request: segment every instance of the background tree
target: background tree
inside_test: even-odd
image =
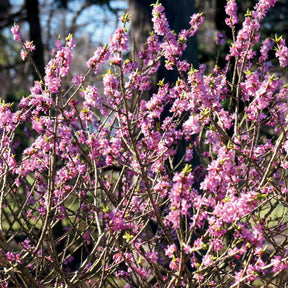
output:
[[[136,51],[139,51],[141,49],[140,45],[144,43],[152,30],[151,14],[152,10],[152,4],[156,2],[153,0],[128,0],[129,8],[129,12],[132,16],[130,23],[130,35],[132,43],[135,47]],[[171,29],[178,33],[183,29],[187,29],[189,26],[190,16],[196,11],[195,8],[194,1],[188,0],[172,1],[174,0],[165,0],[161,2],[165,9],[165,13]],[[198,55],[197,42],[196,37],[188,40],[188,49],[184,52],[183,58],[188,59],[193,65],[197,65],[198,61]],[[163,75],[159,75],[158,79],[162,79]]]
[[[83,66],[83,59],[88,58],[93,52],[96,46],[101,40],[101,36],[106,35],[106,42],[108,39],[107,34],[112,33],[112,27],[116,27],[117,23],[116,19],[120,16],[119,10],[123,10],[120,4],[120,9],[111,6],[110,1],[100,0],[87,0],[75,1],[53,0],[46,1],[40,0],[29,0],[13,2],[6,0],[1,0],[0,5],[0,37],[1,45],[0,76],[2,80],[0,93],[1,98],[6,98],[8,94],[13,94],[21,88],[28,91],[34,80],[38,78],[31,68],[30,64],[24,62],[19,58],[17,49],[14,43],[9,40],[11,26],[16,22],[23,26],[25,38],[32,40],[37,49],[32,53],[32,57],[42,76],[44,72],[44,60],[50,54],[59,35],[66,37],[69,33],[73,33],[76,41],[80,44],[75,52],[80,56],[75,59],[79,59],[79,63],[74,62],[80,71]],[[111,32],[107,32],[109,24]],[[101,35],[96,38],[95,35]]]
[[[79,1],[69,0],[29,0],[13,2],[6,0],[0,0],[0,30],[2,31],[1,44],[0,74],[5,83],[1,83],[1,98],[5,97],[9,90],[17,89],[19,83],[23,88],[32,83],[35,76],[31,78],[32,69],[25,68],[25,73],[15,73],[19,64],[19,59],[15,58],[13,44],[7,40],[7,29],[16,22],[24,24],[28,22],[27,33],[37,46],[37,50],[33,54],[33,58],[42,74],[44,69],[43,59],[47,56],[59,34],[64,35],[72,32],[78,44],[78,58],[83,60],[83,54],[88,57],[93,51],[95,44],[108,35],[106,25],[115,26],[118,17],[127,6],[123,5],[126,1],[96,0],[83,0]],[[190,40],[189,47],[193,47],[183,56],[197,66],[198,58],[209,65],[209,61],[214,60],[217,54],[208,57],[210,52],[215,50],[215,42],[217,31],[226,30],[224,7],[227,1],[221,0],[190,1],[186,0],[173,1],[169,0],[164,0],[165,12],[171,27],[177,32],[186,27],[189,21],[189,17],[196,11],[203,11],[206,19],[205,25],[198,33],[198,43],[195,38]],[[134,15],[130,26],[132,39],[135,39],[134,43],[142,43],[151,30],[151,4],[155,1],[149,0],[127,0],[130,12]],[[286,19],[288,4],[287,0],[279,0],[274,10],[269,14],[263,26],[266,30],[267,34],[272,33],[282,34],[288,26]],[[238,0],[239,12],[244,15],[247,8],[254,4],[256,0]],[[21,79],[15,79],[15,75],[21,75]],[[95,34],[102,34],[97,40]],[[136,44],[135,51],[140,48]],[[82,64],[74,64],[80,68]]]
[[[44,70],[45,66],[44,61],[44,49],[42,40],[40,19],[39,12],[39,1],[37,0],[26,0],[25,3],[25,7],[27,14],[27,21],[29,25],[29,30],[30,38],[33,42],[37,49],[33,52],[32,57],[37,67],[39,72],[39,77],[33,70],[34,78],[35,80],[39,80],[40,75],[42,76],[44,75]]]

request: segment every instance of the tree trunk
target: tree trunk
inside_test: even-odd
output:
[[[134,45],[136,52],[140,50],[141,44],[145,43],[152,30],[152,24],[151,20],[152,16],[152,9],[151,4],[155,3],[155,0],[128,0],[129,8],[129,13],[132,15],[130,25],[130,34],[132,45]],[[165,13],[170,26],[172,30],[174,30],[178,33],[183,29],[188,29],[189,27],[190,16],[195,12],[194,0],[162,0],[161,2],[165,9]],[[186,59],[195,66],[198,66],[198,58],[197,41],[195,36],[188,40],[188,47],[183,56]],[[159,77],[161,79],[160,74]]]
[[[44,61],[44,49],[41,34],[41,28],[39,14],[39,4],[38,0],[26,0],[25,4],[26,6],[27,16],[27,20],[29,24],[30,32],[30,40],[33,41],[34,45],[36,46],[36,50],[32,52],[32,57],[38,69],[41,76],[44,76],[44,70],[45,66]],[[39,80],[39,78],[36,72],[34,70],[34,78],[35,80]]]
[[[0,15],[3,16],[3,15],[7,16],[8,12],[7,14],[9,8],[11,7],[9,0],[0,0]]]
[[[130,36],[132,44],[137,53],[141,47],[141,44],[145,43],[152,30],[151,14],[152,10],[151,4],[155,3],[155,0],[128,0],[129,8],[129,14],[131,14],[130,29]],[[194,0],[160,0],[165,9],[165,12],[170,28],[178,33],[183,29],[189,29],[190,16],[192,16],[195,11]],[[188,40],[187,48],[181,59],[185,59],[195,67],[198,67],[198,57],[197,40],[195,36]],[[175,83],[179,75],[178,75],[177,71],[168,71],[162,64],[158,70],[156,83],[164,78],[165,78],[165,82],[169,82],[171,84]],[[174,158],[174,164],[177,164],[185,153],[186,148],[188,144],[185,140],[182,140],[177,150],[177,152]],[[169,114],[169,105],[167,105],[164,110],[161,116],[161,119],[165,119]],[[200,161],[196,154],[191,164],[195,167],[200,166]],[[155,92],[152,88],[152,93]]]
[[[142,44],[144,44],[149,36],[152,29],[152,23],[151,19],[152,15],[152,9],[151,4],[155,2],[152,0],[128,0],[129,10],[129,14],[131,14],[130,27],[130,38],[131,44],[137,53],[140,49]]]

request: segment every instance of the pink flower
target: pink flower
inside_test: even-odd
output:
[[[183,249],[186,254],[191,254],[193,250],[189,244],[184,243],[183,245]]]
[[[24,45],[25,49],[29,50],[31,52],[35,50],[36,49],[34,44],[33,46],[33,41],[25,41]]]
[[[94,55],[89,59],[87,63],[87,67],[92,68],[94,73],[96,74],[99,70],[100,65],[102,65],[109,57],[109,51],[107,47],[98,47],[94,53]]]
[[[180,260],[180,258],[176,257],[178,258],[174,258],[171,262],[170,261],[169,268],[175,271],[177,271],[179,266]]]
[[[172,258],[174,254],[177,250],[177,248],[175,244],[171,244],[170,246],[169,244],[165,250],[165,255],[169,257],[170,258]]]
[[[277,0],[260,0],[255,6],[254,8],[256,13],[255,13],[257,18],[260,20],[263,19],[266,15],[269,9],[270,8],[276,4]]]
[[[277,44],[278,44],[278,47],[275,55],[278,57],[279,61],[281,67],[286,67],[288,64],[288,49],[286,45],[285,39],[281,38]]]
[[[21,38],[20,29],[19,25],[14,24],[11,29],[11,31],[13,34],[14,40],[18,42],[20,42]]]
[[[74,43],[73,42],[72,36],[66,38],[66,45],[62,46],[61,42],[57,40],[55,44],[57,48],[55,52],[55,57],[49,61],[45,68],[45,75],[44,80],[46,85],[51,93],[57,93],[61,85],[61,79],[66,76],[67,76],[70,70],[70,67],[72,59],[72,50],[75,46],[70,43]]]
[[[9,252],[6,253],[6,257],[8,261],[14,262],[16,259],[16,258],[15,254],[9,251]]]
[[[156,263],[158,260],[158,252],[152,251],[150,252],[146,252],[145,256],[153,263]]]
[[[177,209],[173,210],[172,209],[166,217],[169,222],[173,224],[173,228],[175,229],[179,228],[179,221],[180,211]]]
[[[122,253],[117,253],[113,255],[113,259],[115,260],[115,264],[116,262],[117,264],[121,262],[123,257]]]
[[[114,106],[118,106],[119,103],[120,105],[121,94],[119,90],[118,92],[119,81],[116,76],[110,73],[110,70],[108,74],[107,72],[103,78],[104,90],[104,94],[106,95],[109,105]]]
[[[202,263],[204,266],[209,266],[213,264],[213,261],[210,254],[209,254],[207,256],[206,254],[203,258]]]
[[[119,26],[110,38],[109,45],[110,50],[112,53],[126,51],[128,50],[128,36],[124,29],[120,27]],[[118,60],[119,62],[119,59]]]
[[[194,247],[197,248],[202,248],[204,243],[203,243],[202,239],[198,238],[194,241]]]
[[[232,28],[234,25],[238,23],[237,9],[237,5],[235,0],[229,0],[226,5],[225,7],[225,11],[229,18],[226,18],[225,21],[228,26]]]
[[[83,75],[79,74],[77,74],[73,77],[72,82],[75,86],[77,86],[81,85],[84,80],[85,79]]]
[[[32,248],[31,244],[31,240],[28,238],[27,238],[22,242],[21,243],[21,244],[26,251],[30,251]]]
[[[156,33],[157,34],[161,36],[169,34],[170,28],[164,12],[164,7],[160,4],[155,4],[154,6],[153,4],[152,16],[153,16],[152,20],[153,24],[153,28]]]
[[[87,86],[86,90],[81,92],[81,93],[85,100],[84,105],[87,104],[88,106],[97,107],[101,107],[102,101],[103,103],[103,98],[100,97],[98,93],[98,89],[94,86],[88,85],[90,86]]]
[[[260,49],[261,55],[260,59],[259,57],[259,62],[262,63],[267,60],[268,60],[268,52],[273,49],[274,43],[270,38],[266,38],[266,39],[262,41],[262,45]]]
[[[114,56],[110,58],[110,63],[117,66],[121,66],[120,65],[123,61],[123,59],[119,56]]]
[[[196,13],[198,14],[193,14],[190,19],[190,21],[189,23],[191,27],[189,30],[189,36],[191,37],[195,35],[198,30],[200,25],[204,23],[204,18],[202,14],[203,13]]]
[[[20,56],[23,61],[27,58],[28,54],[28,52],[22,49],[21,48],[20,55]]]
[[[283,261],[282,262],[282,257],[280,255],[276,255],[276,257],[275,255],[271,261],[271,265],[272,263],[273,267],[272,271],[275,273],[280,272],[278,271],[282,271],[288,268],[288,265],[287,260]]]
[[[199,124],[198,117],[196,116],[191,115],[188,120],[183,123],[183,130],[186,135],[186,139],[189,139],[190,137],[190,135],[197,134],[201,131],[201,128]]]

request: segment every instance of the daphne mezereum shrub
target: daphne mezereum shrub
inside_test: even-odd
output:
[[[157,2],[153,7],[154,30],[135,60],[129,58],[129,45],[126,26],[129,17],[125,14],[121,18],[123,25],[117,29],[106,46],[98,48],[87,62],[87,74],[74,76],[70,89],[62,83],[71,76],[70,68],[75,45],[70,34],[64,44],[58,39],[52,58],[47,64],[44,77],[31,88],[29,96],[22,99],[17,107],[2,102],[0,108],[0,188],[0,287],[170,287],[284,287],[287,280],[288,256],[287,218],[288,194],[287,180],[288,156],[287,124],[288,120],[288,87],[283,76],[288,64],[288,50],[283,37],[261,39],[260,23],[276,0],[261,0],[246,15],[241,29],[236,31],[237,7],[235,0],[229,0],[226,7],[226,23],[233,31],[234,41],[231,45],[226,67],[216,67],[209,75],[202,64],[198,70],[181,58],[188,38],[193,36],[204,19],[201,13],[191,16],[190,30],[184,30],[178,35],[171,31],[162,5]],[[147,101],[141,96],[151,90],[160,62],[180,76],[174,84],[161,79]],[[31,136],[31,145],[17,158],[16,136],[23,127]],[[18,25],[12,27],[14,37],[22,46],[21,58],[26,59],[35,48],[32,42],[22,40]],[[100,68],[109,67],[103,76],[104,94],[87,78],[99,73]],[[217,44],[223,44],[225,38],[220,34]],[[181,145],[185,149],[182,156],[177,151]]]

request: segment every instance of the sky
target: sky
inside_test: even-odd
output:
[[[116,28],[118,23],[116,15],[111,12],[107,7],[101,7],[97,5],[93,5],[83,11],[80,15],[76,23],[80,27],[79,30],[82,36],[87,38],[94,43],[107,43],[110,36]],[[58,9],[51,18],[51,7],[55,6],[54,0],[39,0],[41,19],[41,25],[46,31],[48,26],[51,29],[50,34],[57,38],[59,34],[65,37],[69,27],[75,12],[79,10],[84,1],[72,1],[70,2],[67,10],[62,10]],[[119,10],[118,17],[129,7],[125,0],[113,0],[110,2],[111,8]],[[10,0],[11,5],[14,12],[19,10],[24,3],[24,0]],[[55,39],[51,40],[54,42]]]

